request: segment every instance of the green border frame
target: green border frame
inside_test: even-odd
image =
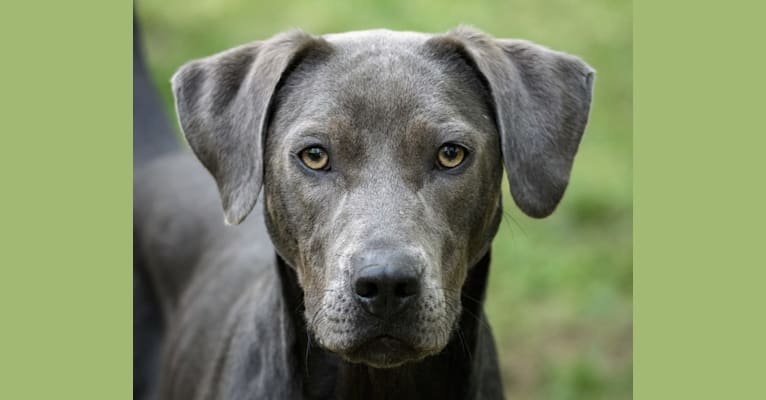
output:
[[[764,180],[763,150],[766,146],[762,117],[764,110],[764,39],[763,8],[752,2],[669,2],[638,0],[634,7],[634,396],[638,399],[766,399],[766,388],[763,384],[766,334],[765,302],[766,261],[761,253],[764,245]]]
[[[7,2],[0,7],[0,41],[3,52],[0,101],[0,176],[3,196],[0,211],[0,333],[0,399],[127,399],[131,397],[131,173],[131,34],[131,4],[93,1],[47,2],[47,4]],[[635,43],[635,165],[634,253],[635,283],[635,397],[639,399],[764,399],[763,361],[766,357],[763,284],[766,280],[763,256],[764,150],[766,143],[763,127],[765,77],[763,11],[739,2],[712,4],[637,0],[634,8]]]
[[[83,1],[5,2],[0,5],[0,47],[2,54],[0,88],[0,268],[0,399],[131,399],[132,384],[132,283],[131,272],[132,174],[131,135],[132,131],[131,2]]]

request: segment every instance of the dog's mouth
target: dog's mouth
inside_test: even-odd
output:
[[[419,350],[405,340],[387,334],[383,334],[370,339],[342,354],[344,358],[353,363],[363,363],[376,368],[395,368],[405,363],[420,360],[429,354]]]
[[[418,361],[441,352],[449,342],[454,329],[458,312],[454,312],[455,307],[445,303],[451,299],[438,300],[433,298],[423,298],[423,304],[419,303],[386,319],[375,316],[348,300],[332,298],[336,303],[306,314],[306,318],[311,335],[318,345],[328,351],[334,353],[347,362],[366,365],[375,368],[394,368],[404,364]]]

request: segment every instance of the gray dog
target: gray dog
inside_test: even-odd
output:
[[[504,398],[493,340],[482,309],[492,243],[501,219],[501,179],[504,165],[515,204],[529,216],[541,218],[553,212],[563,195],[589,112],[594,71],[580,59],[523,41],[495,39],[471,28],[461,27],[442,35],[381,30],[314,36],[296,30],[185,64],[172,79],[180,125],[195,156],[172,148],[139,150],[145,138],[136,135],[137,163],[134,185],[135,296],[147,313],[158,313],[153,323],[134,322],[137,336],[150,338],[136,345],[137,378],[146,377],[146,391],[161,399],[497,399]]]

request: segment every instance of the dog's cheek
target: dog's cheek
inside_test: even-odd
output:
[[[285,209],[280,205],[282,202],[279,196],[271,190],[267,190],[264,195],[265,211],[265,222],[269,235],[277,253],[290,265],[295,265],[295,261],[290,255],[297,254],[298,244],[296,237],[291,230],[285,214],[281,211]]]
[[[296,265],[298,272],[299,282],[306,293],[316,294],[316,297],[321,300],[326,287],[325,279],[322,272],[325,264],[323,245],[320,241],[305,239],[306,245],[300,247],[299,256],[300,261]]]
[[[306,181],[305,177],[293,170],[289,164],[272,156],[272,168],[266,176],[264,187],[266,208],[266,221],[272,240],[280,255],[297,268],[309,261],[306,256],[317,252],[312,252],[306,245],[311,237],[315,234],[314,230],[319,226],[317,205],[323,203],[316,198],[316,190],[312,190]]]
[[[502,215],[501,202],[501,190],[502,168],[497,156],[497,163],[492,163],[492,156],[477,163],[454,190],[453,196],[449,199],[451,203],[448,208],[448,218],[452,218],[451,229],[458,240],[461,252],[463,268],[467,268],[481,258],[488,249],[488,245],[497,232]],[[464,204],[471,204],[471,207],[465,207]]]
[[[286,165],[281,158],[276,156],[284,151],[280,147],[267,146],[267,160],[265,164],[269,166],[265,171],[263,185],[265,209],[265,220],[267,229],[277,252],[289,265],[296,266],[298,261],[300,237],[294,224],[291,202],[290,186],[295,184],[294,178],[289,172]]]
[[[428,349],[432,351],[440,351],[448,342],[459,311],[459,304],[455,305],[450,298],[450,292],[441,290],[429,290],[426,293],[417,313],[417,330],[419,333],[415,340],[415,345],[422,349]]]

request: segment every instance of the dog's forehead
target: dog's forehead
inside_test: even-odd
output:
[[[402,32],[386,30],[367,30],[325,35],[323,39],[327,41],[333,50],[326,60],[325,81],[336,87],[352,85],[356,87],[365,86],[365,81],[369,84],[376,83],[382,88],[399,88],[398,83],[407,82],[407,86],[423,84],[439,72],[434,59],[429,57],[425,43],[432,35],[415,32]]]
[[[369,30],[323,35],[332,50],[316,60],[300,67],[299,72],[290,77],[286,86],[280,93],[280,103],[289,111],[285,117],[294,121],[319,121],[331,119],[333,123],[343,121],[348,125],[404,126],[405,121],[422,120],[425,115],[428,120],[454,120],[469,110],[472,114],[485,114],[484,110],[478,108],[483,101],[473,73],[453,67],[447,67],[447,62],[435,55],[426,43],[433,35],[424,33],[383,30]]]
[[[443,57],[427,45],[430,34],[377,30],[328,35],[324,38],[333,50],[316,52],[292,72],[279,92],[271,139],[286,149],[304,145],[308,138],[322,138],[333,146],[336,153],[353,154],[361,160],[370,152],[383,151],[395,157],[412,157],[412,172],[421,167],[415,163],[420,155],[432,152],[434,143],[458,139],[477,149],[491,146],[497,135],[484,90],[476,74],[466,63],[457,64],[455,60]]]
[[[334,46],[351,49],[360,47],[363,48],[376,47],[380,49],[412,48],[421,44],[428,40],[433,35],[419,32],[403,31],[394,31],[383,29],[378,29],[374,30],[354,31],[350,32],[327,34],[321,37]]]
[[[356,77],[361,78],[372,78],[379,80],[388,78],[394,81],[403,81],[430,76],[437,72],[436,60],[432,57],[426,43],[434,35],[425,33],[379,29],[329,34],[321,36],[333,50],[326,61],[333,76],[328,78]]]

